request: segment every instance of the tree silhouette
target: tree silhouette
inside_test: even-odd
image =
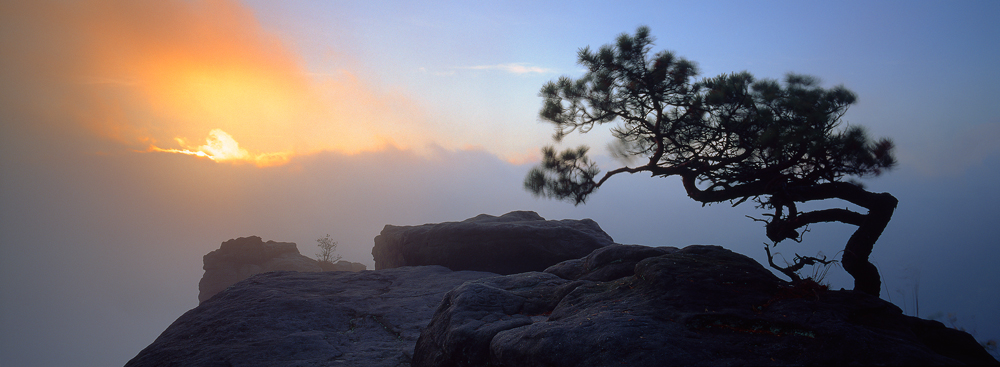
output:
[[[545,99],[539,117],[556,125],[555,142],[572,132],[586,133],[597,125],[614,122],[612,155],[628,159],[640,158],[640,163],[612,169],[598,178],[601,171],[587,155],[587,146],[558,152],[551,146],[545,147],[541,164],[529,172],[524,187],[536,195],[568,200],[580,204],[609,179],[617,174],[646,172],[655,177],[679,176],[689,197],[704,204],[730,202],[734,207],[749,200],[771,213],[765,214],[766,235],[774,244],[787,239],[799,241],[807,225],[822,222],[842,222],[858,227],[845,246],[841,265],[855,278],[855,289],[878,296],[881,287],[878,271],[867,259],[891,217],[898,200],[888,193],[870,193],[852,178],[878,175],[894,166],[893,145],[889,139],[870,140],[861,126],[847,126],[840,121],[857,96],[842,86],[824,90],[816,78],[789,73],[783,83],[768,79],[757,80],[747,72],[728,74],[696,81],[697,65],[666,50],[650,55],[653,40],[647,27],[639,27],[634,35],[621,34],[614,45],[605,45],[594,53],[588,46],[578,51],[579,62],[587,72],[577,80],[565,76],[544,85],[539,94]],[[867,209],[867,213],[838,208],[800,212],[797,203],[836,198]],[[821,259],[798,256],[793,265],[783,268],[774,265],[768,250],[769,263],[797,280],[795,270]]]
[[[316,255],[318,261],[332,264],[338,262],[342,257],[338,254],[334,254],[339,242],[333,241],[329,234],[324,236],[324,237],[317,239],[317,246],[321,249],[319,254]]]

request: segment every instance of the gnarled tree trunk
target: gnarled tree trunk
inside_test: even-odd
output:
[[[856,280],[854,289],[879,297],[881,286],[881,282],[878,270],[868,259],[874,246],[889,222],[898,203],[897,199],[889,193],[872,193],[853,183],[835,182],[790,188],[786,187],[776,192],[767,190],[769,186],[760,181],[717,191],[707,191],[699,189],[696,184],[696,174],[681,175],[685,189],[691,198],[704,203],[718,202],[759,195],[771,195],[770,205],[776,206],[776,212],[767,225],[767,236],[776,243],[786,239],[798,239],[800,235],[797,230],[810,224],[824,222],[839,222],[858,226],[846,244],[842,258],[843,268]],[[782,215],[782,207],[794,208],[794,202],[805,202],[826,199],[840,199],[868,209],[869,213],[863,214],[845,209],[836,208],[800,213],[790,210],[787,216]]]
[[[869,205],[864,206],[870,210],[863,221],[849,239],[845,247],[842,259],[842,264],[845,270],[855,278],[855,289],[876,296],[880,294],[881,284],[878,270],[868,259],[873,249],[873,245],[877,241],[889,222],[898,203],[897,199],[890,194],[886,193],[873,194],[869,193]]]
[[[889,222],[898,203],[897,199],[889,193],[872,193],[855,184],[842,182],[836,182],[801,188],[791,193],[789,199],[799,202],[828,199],[841,199],[870,210],[867,214],[860,215],[844,209],[829,209],[825,211],[805,213],[802,216],[824,212],[824,214],[838,213],[832,216],[820,215],[825,220],[800,220],[793,228],[799,228],[808,224],[823,221],[836,221],[857,225],[857,229],[848,240],[842,258],[842,266],[855,280],[855,289],[876,296],[880,295],[881,283],[877,268],[868,260],[874,245],[881,235]]]

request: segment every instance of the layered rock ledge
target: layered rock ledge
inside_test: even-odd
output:
[[[592,220],[547,220],[532,211],[514,211],[498,217],[484,214],[458,222],[450,222],[412,226],[400,226],[386,225],[374,241],[373,255],[376,270],[407,266],[440,265],[455,270],[487,271],[505,275],[533,271],[539,271],[565,260],[581,258],[598,248],[613,244],[613,239]]]

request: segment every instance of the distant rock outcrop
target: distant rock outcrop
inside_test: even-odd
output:
[[[324,266],[331,270],[350,271],[356,271],[365,270],[365,265],[343,261],[333,264],[324,264],[300,254],[295,243],[270,241],[264,242],[260,237],[251,236],[233,239],[223,242],[219,249],[206,254],[203,258],[205,272],[199,283],[199,302],[204,302],[219,292],[234,284],[255,274],[274,271],[289,271],[312,272],[328,271]]]
[[[586,258],[558,264],[546,271],[487,278],[468,282],[448,293],[416,344],[412,366],[598,366],[723,365],[877,365],[998,364],[969,334],[946,327],[940,323],[903,315],[898,307],[875,297],[855,291],[829,291],[808,283],[793,286],[779,279],[752,259],[715,246],[689,246],[682,249],[635,246],[612,246],[599,249]]]
[[[361,366],[386,367],[409,366],[414,345],[422,327],[427,324],[444,294],[464,282],[497,275],[491,273],[464,271],[454,272],[439,265],[358,272],[275,272],[257,275],[236,284],[178,318],[155,341],[127,363],[127,367],[148,366],[165,367],[180,366]]]
[[[599,248],[613,244],[613,239],[592,220],[546,220],[533,211],[514,211],[498,217],[484,214],[459,222],[449,222],[416,226],[399,226],[387,225],[375,239],[375,245],[372,251],[375,262],[375,269],[386,269],[406,266],[441,265],[454,270],[471,270],[492,272],[505,275],[533,271],[540,271],[561,261],[580,258]]]

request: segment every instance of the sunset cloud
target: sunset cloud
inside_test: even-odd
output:
[[[327,150],[348,153],[380,149],[390,144],[401,148],[431,143],[430,134],[423,129],[420,109],[404,93],[383,93],[347,70],[310,72],[297,54],[259,24],[251,10],[232,0],[134,2],[125,0],[43,1],[5,3],[2,16],[6,35],[2,44],[6,54],[1,73],[4,90],[19,90],[32,105],[16,104],[37,114],[55,114],[52,121],[79,127],[130,149],[180,153],[187,151],[221,162],[250,161],[259,165],[281,164],[291,156]],[[191,146],[181,142],[207,140],[207,145]]]
[[[251,163],[263,167],[285,164],[293,153],[289,152],[277,152],[254,154],[239,146],[238,142],[230,135],[220,129],[210,131],[205,145],[194,147],[190,146],[181,138],[176,139],[179,144],[186,148],[178,149],[167,149],[151,146],[148,151],[157,152],[174,153],[183,154],[206,158],[218,162],[242,162]]]

